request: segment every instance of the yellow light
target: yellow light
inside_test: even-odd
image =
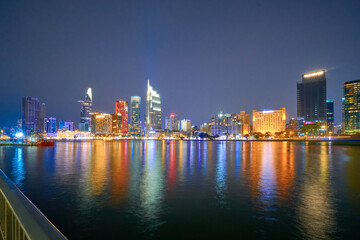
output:
[[[324,70],[320,71],[307,74],[304,75],[304,78],[309,78],[310,77],[323,75],[325,72]]]

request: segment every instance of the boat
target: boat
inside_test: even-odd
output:
[[[39,144],[39,146],[54,146],[55,144],[55,142],[53,141],[40,141]]]
[[[38,146],[54,146],[55,144],[55,142],[51,140],[49,140],[42,138],[38,138],[40,139],[36,142]]]

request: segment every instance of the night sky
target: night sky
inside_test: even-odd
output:
[[[360,1],[303,0],[299,1],[168,1],[78,1],[72,0],[52,1],[0,1],[0,126],[11,125],[21,117],[21,97],[26,96],[37,97],[47,105],[47,117],[53,116],[60,120],[79,121],[80,106],[77,100],[83,99],[87,88],[93,87],[93,110],[114,113],[114,102],[119,99],[130,101],[130,95],[142,96],[144,110],[147,78],[162,97],[163,121],[169,113],[177,113],[180,118],[190,118],[196,125],[210,120],[210,116],[219,112],[232,113],[245,111],[277,109],[285,106],[290,117],[296,117],[296,82],[301,81],[301,73],[327,68],[327,96],[335,101],[335,123],[341,122],[341,101],[344,81],[360,79]]]

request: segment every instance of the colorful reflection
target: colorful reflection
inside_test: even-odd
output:
[[[60,211],[58,215],[71,215],[75,219],[56,223],[59,228],[69,228],[69,222],[77,229],[86,229],[82,233],[91,238],[94,233],[100,239],[103,232],[110,232],[116,235],[136,239],[144,238],[169,239],[170,232],[177,232],[180,228],[190,232],[199,232],[201,236],[208,236],[209,224],[218,231],[226,232],[232,239],[237,236],[275,238],[282,235],[283,229],[291,229],[285,236],[289,238],[322,239],[341,238],[344,231],[338,229],[347,225],[341,222],[343,215],[355,226],[360,207],[358,197],[360,193],[359,158],[360,152],[359,148],[310,143],[245,141],[182,141],[130,140],[119,141],[58,142],[54,148],[0,148],[0,166],[20,188],[41,204],[41,199],[47,200],[40,208],[51,206],[46,212],[53,213],[57,207],[65,209],[67,213]],[[80,239],[83,235],[69,236]],[[247,231],[257,234],[243,235]]]
[[[306,144],[305,147],[307,153],[305,161],[305,171],[304,182],[301,187],[301,192],[299,193],[300,199],[300,203],[298,207],[298,215],[302,236],[307,239],[312,239],[316,238],[321,239],[330,239],[333,232],[336,228],[335,219],[334,220],[335,211],[330,183],[329,160],[328,144],[323,143],[321,146]],[[320,147],[320,153],[314,158],[314,153],[318,151]]]
[[[25,174],[26,172],[24,167],[23,150],[21,147],[17,147],[15,150],[15,152],[13,160],[13,170],[11,175],[13,180],[13,181],[18,188],[22,190],[24,178],[25,178]]]

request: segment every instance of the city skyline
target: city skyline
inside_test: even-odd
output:
[[[335,2],[325,5],[308,1],[297,3],[282,2],[282,8],[275,8],[269,3],[208,3],[200,1],[196,3],[166,3],[122,4],[114,2],[105,7],[100,7],[95,3],[89,3],[88,8],[83,9],[81,4],[71,3],[61,11],[55,3],[26,3],[17,9],[11,2],[6,3],[0,11],[0,26],[8,34],[0,42],[4,49],[1,59],[4,64],[1,72],[2,86],[0,90],[1,109],[0,126],[7,126],[19,119],[20,98],[24,96],[37,97],[48,106],[47,115],[62,119],[77,121],[78,111],[74,104],[88,87],[93,88],[95,100],[93,108],[103,112],[111,112],[111,103],[120,97],[129,100],[134,94],[143,97],[146,91],[145,80],[150,79],[166,104],[162,107],[163,117],[173,113],[191,119],[194,125],[199,125],[210,116],[221,112],[236,112],[243,110],[250,112],[254,109],[277,109],[285,106],[290,117],[296,117],[296,84],[304,73],[327,68],[327,98],[334,100],[335,124],[341,122],[341,103],[343,82],[359,79],[360,74],[359,63],[360,47],[357,43],[360,37],[358,12],[360,8],[358,1],[350,1],[343,3]],[[80,20],[70,25],[66,19],[77,19],[79,11],[83,11]],[[94,13],[100,16],[100,21],[90,18]],[[273,35],[282,35],[274,42]],[[188,19],[180,21],[185,15]],[[199,18],[199,9],[203,9]]]

